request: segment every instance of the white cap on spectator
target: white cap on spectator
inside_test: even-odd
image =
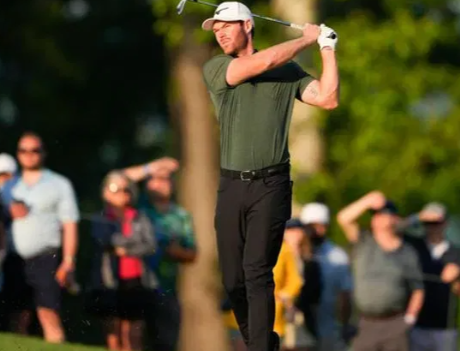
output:
[[[309,203],[302,208],[300,215],[300,220],[304,225],[314,223],[325,224],[329,224],[330,220],[330,215],[329,210],[327,206],[321,203]]]
[[[0,173],[12,173],[10,174],[16,173],[17,169],[17,164],[14,158],[10,155],[5,153],[1,153],[0,156]]]
[[[423,207],[422,212],[428,212],[433,213],[444,219],[445,219],[447,215],[447,211],[446,207],[442,204],[437,202],[432,202],[430,203],[429,203]]]

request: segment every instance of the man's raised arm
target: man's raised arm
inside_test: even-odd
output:
[[[356,201],[350,204],[339,212],[337,216],[337,220],[339,224],[344,232],[348,240],[352,243],[356,243],[359,238],[359,229],[358,220],[361,215],[366,211],[370,209],[377,209],[384,206],[386,200],[384,195],[381,192],[375,191],[370,193],[369,193]]]
[[[321,33],[318,39],[318,42],[320,46],[323,69],[320,80],[314,80],[306,87],[302,94],[301,100],[305,103],[329,110],[335,109],[339,104],[339,75],[338,66],[335,53],[335,47],[337,43],[337,35],[332,29],[321,25]]]
[[[248,56],[243,56],[232,60],[229,65],[226,74],[227,85],[235,86],[244,82],[251,78],[261,74],[267,71],[283,65],[294,58],[302,50],[316,42],[320,33],[320,27],[316,25],[306,24],[303,33],[302,37],[284,42]]]
[[[158,171],[165,169],[171,172],[177,171],[179,167],[178,161],[172,158],[168,157],[164,157],[142,165],[137,165],[126,168],[123,171],[127,177],[131,179],[132,181],[137,182],[144,180]]]

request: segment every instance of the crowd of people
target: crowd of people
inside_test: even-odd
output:
[[[105,328],[107,347],[111,350],[142,350],[145,333],[152,336],[155,350],[175,351],[180,327],[180,309],[176,285],[180,265],[193,263],[197,255],[191,215],[173,201],[173,174],[178,168],[177,160],[163,158],[146,164],[110,172],[102,182],[100,197],[104,207],[91,217],[92,267],[83,290],[86,312],[99,317]],[[45,167],[46,151],[44,143],[39,134],[27,132],[20,137],[16,151],[17,161],[9,154],[1,153],[0,160],[1,218],[0,225],[1,251],[1,311],[7,322],[4,330],[27,335],[34,311],[42,329],[44,339],[51,343],[63,343],[66,338],[60,315],[62,296],[65,290],[72,292],[79,288],[74,275],[78,246],[78,224],[82,217],[72,183],[65,177]],[[144,192],[136,183],[145,181]]]
[[[273,270],[276,304],[275,331],[281,338],[282,349],[288,351],[342,351],[351,346],[355,351],[445,351],[457,350],[457,334],[452,299],[460,290],[460,252],[444,237],[449,216],[445,206],[434,202],[426,205],[419,213],[406,217],[400,216],[397,206],[379,191],[373,191],[340,210],[335,218],[349,242],[351,250],[341,248],[329,239],[330,224],[334,219],[327,205],[322,203],[305,204],[298,218],[292,218],[287,222],[280,254]],[[109,172],[102,181],[100,196],[104,207],[91,217],[92,269],[84,283],[85,310],[100,319],[104,326],[107,348],[111,350],[143,350],[146,333],[153,339],[153,351],[176,351],[181,317],[176,285],[180,264],[193,264],[197,255],[191,215],[173,201],[174,189],[173,175],[179,168],[178,162],[170,158],[161,158],[148,163]],[[39,134],[27,132],[20,137],[15,158],[6,153],[0,154],[1,219],[0,223],[1,309],[8,322],[5,329],[27,335],[33,311],[38,318],[45,340],[51,343],[63,343],[66,337],[60,316],[63,289],[78,289],[74,273],[78,247],[78,226],[81,216],[72,183],[65,177],[45,167],[46,148]],[[222,315],[234,351],[244,351],[246,346],[228,298],[222,297]],[[360,228],[360,218],[367,213],[371,216],[370,229]]]

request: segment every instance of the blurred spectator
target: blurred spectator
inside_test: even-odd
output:
[[[194,262],[196,257],[196,247],[192,219],[189,213],[173,201],[174,189],[172,174],[179,168],[176,160],[169,158],[162,158],[144,165],[131,167],[123,171],[132,179],[138,181],[146,179],[146,192],[141,196],[140,208],[145,211],[159,232],[157,236],[158,250],[151,263],[159,280],[158,296],[154,300],[154,308],[151,314],[152,318],[152,335],[154,339],[154,350],[175,351],[179,336],[180,324],[180,305],[177,292],[177,282],[180,264],[190,264]]]
[[[4,153],[0,154],[0,199],[2,199],[0,202],[0,223],[2,223],[4,228],[8,228],[11,223],[9,216],[9,212],[5,205],[3,207],[2,203],[8,201],[7,196],[1,194],[8,194],[11,192],[10,188],[15,184],[18,178],[17,173],[17,164],[15,160],[11,155]]]
[[[310,233],[316,259],[320,264],[323,288],[320,303],[318,309],[318,350],[325,351],[339,351],[345,349],[345,342],[349,340],[351,308],[351,299],[352,281],[348,256],[345,251],[331,242],[327,237],[330,221],[330,213],[328,207],[321,203],[309,203],[301,209],[300,220]]]
[[[354,244],[353,260],[354,266],[354,298],[360,317],[358,334],[353,343],[353,351],[385,350],[400,351],[409,351],[409,331],[416,321],[423,304],[424,295],[421,269],[416,251],[409,245],[405,243],[395,230],[398,219],[396,206],[381,193],[376,191],[368,194],[340,211],[338,215],[338,221],[350,242]],[[365,212],[372,210],[371,233],[361,231],[358,224],[358,220]]]
[[[5,183],[11,179],[16,175],[17,169],[17,165],[15,159],[10,155],[5,153],[1,153],[0,156],[0,192],[1,192]]]
[[[112,172],[107,175],[103,182],[102,191],[102,196],[105,203],[105,207],[101,216],[96,216],[93,220],[92,236],[95,248],[87,307],[89,311],[103,318],[107,337],[107,345],[110,350],[121,350],[125,351],[142,350],[146,309],[152,298],[153,291],[157,286],[157,280],[154,273],[149,267],[148,256],[154,254],[155,244],[153,227],[147,216],[136,209],[134,205],[137,200],[137,190],[135,184],[121,172]]]
[[[3,205],[3,201],[1,199],[1,195],[3,191],[4,185],[16,175],[17,169],[17,165],[15,159],[10,155],[5,153],[1,153],[0,156],[0,293],[3,286],[3,264],[6,254],[6,230],[10,223],[7,208]]]
[[[63,342],[65,337],[59,314],[61,299],[61,287],[66,286],[69,274],[73,272],[75,265],[75,257],[78,245],[77,224],[79,213],[73,188],[68,179],[44,167],[45,151],[41,138],[36,134],[28,132],[19,139],[17,155],[22,172],[13,186],[8,188],[6,183],[2,197],[12,219],[12,225],[8,232],[8,253],[4,266],[5,281],[4,288],[5,305],[13,315],[11,321],[11,330],[26,334],[30,317],[30,310],[35,307],[46,341],[56,343]]]
[[[273,270],[275,285],[275,316],[274,331],[280,336],[282,345],[285,334],[287,319],[293,316],[292,311],[295,300],[299,294],[302,286],[302,278],[299,273],[295,256],[287,243],[283,243],[280,252],[277,262]],[[225,313],[225,322],[232,335],[234,350],[241,351],[248,349],[243,341],[236,319],[233,312],[230,310]]]
[[[291,219],[287,223],[284,235],[284,242],[288,245],[295,256],[299,273],[303,278],[303,284],[299,295],[296,300],[293,318],[287,322],[284,344],[285,349],[300,351],[307,351],[312,349],[316,345],[317,333],[317,310],[321,295],[322,288],[320,267],[318,262],[314,259],[313,248],[310,238],[299,219]]]
[[[460,264],[460,250],[452,246],[445,238],[445,232],[447,224],[447,212],[444,205],[437,203],[430,203],[425,206],[420,213],[408,217],[398,228],[406,234],[405,238],[407,242],[411,243],[418,253],[421,263],[423,272],[430,280],[425,282],[425,300],[423,306],[411,335],[411,351],[452,351],[457,350],[457,317],[453,325],[449,324],[451,313],[456,311],[449,311],[451,299],[451,284],[459,278]],[[411,230],[421,226],[425,234],[422,238],[410,236]],[[431,279],[439,278],[437,282]]]

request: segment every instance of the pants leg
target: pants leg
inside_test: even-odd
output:
[[[249,340],[248,317],[248,305],[243,268],[243,254],[245,238],[245,224],[243,202],[245,188],[245,184],[240,180],[236,180],[224,177],[221,177],[218,193],[215,220],[215,227],[217,235],[217,244],[223,284],[226,291],[245,343],[248,344]]]
[[[410,350],[413,351],[429,351],[434,349],[433,341],[432,338],[431,334],[429,330],[419,329],[420,328],[415,328],[411,331],[410,336]]]
[[[244,248],[243,266],[249,309],[249,338],[248,351],[266,351],[274,348],[272,343],[275,312],[275,307],[273,269],[276,264],[282,243],[286,222],[291,217],[292,183],[288,173],[250,182],[247,186],[247,195],[245,200],[246,216],[246,240]]]
[[[457,330],[453,329],[448,329],[446,330],[435,330],[433,334],[435,345],[435,351],[451,351],[458,350],[458,334]]]

